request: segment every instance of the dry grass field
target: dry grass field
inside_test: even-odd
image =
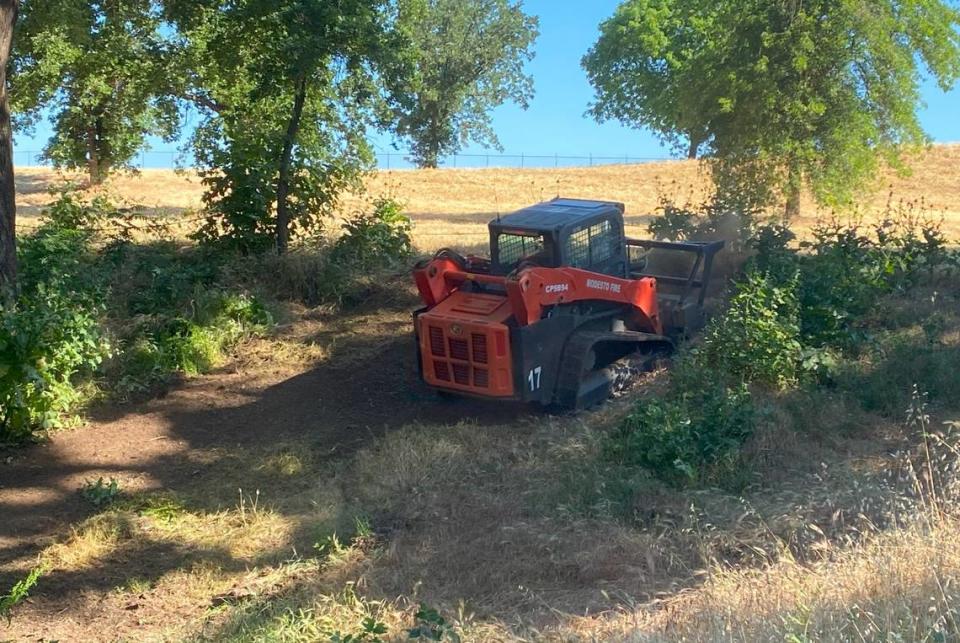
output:
[[[421,250],[430,251],[444,246],[475,247],[485,244],[487,222],[496,216],[558,195],[620,201],[626,204],[629,234],[644,236],[646,225],[663,197],[679,203],[700,203],[707,191],[708,179],[697,162],[676,161],[633,165],[614,165],[589,168],[396,170],[380,172],[368,179],[367,190],[371,196],[386,194],[401,200],[414,221],[415,241]],[[906,177],[889,174],[882,177],[860,208],[868,216],[882,211],[890,200],[920,203],[929,215],[946,219],[945,231],[954,238],[960,238],[960,145],[938,145],[912,163],[912,173]],[[114,197],[165,214],[175,214],[200,208],[203,188],[195,173],[148,169],[139,174],[115,177],[107,187]],[[19,211],[23,225],[28,227],[51,198],[48,191],[62,179],[48,169],[21,168],[17,178]],[[807,196],[803,202],[801,218],[793,223],[796,230],[802,231],[824,215]],[[344,204],[347,211],[363,206],[356,198]]]
[[[856,362],[856,378],[827,386],[758,391],[759,425],[747,445],[750,482],[741,488],[674,487],[641,471],[629,479],[603,456],[604,438],[639,404],[667,389],[670,371],[651,372],[631,393],[591,411],[559,416],[484,401],[438,401],[418,386],[410,343],[410,311],[419,304],[403,273],[350,307],[292,305],[273,333],[244,340],[229,360],[207,375],[180,380],[156,397],[93,407],[84,426],[56,433],[40,447],[0,452],[0,595],[39,564],[46,573],[7,623],[0,612],[0,641],[377,641],[357,636],[366,618],[390,628],[383,641],[406,641],[420,603],[436,606],[464,641],[960,641],[960,441],[950,427],[960,421],[960,284],[946,277],[885,298],[871,326],[887,342],[883,360]],[[484,246],[488,219],[557,194],[624,201],[631,233],[642,236],[660,198],[698,201],[708,185],[695,162],[574,169],[391,171],[370,177],[369,193],[390,195],[407,204],[419,249]],[[960,240],[960,145],[942,145],[916,160],[912,177],[885,177],[861,208],[866,217],[883,212],[890,198],[917,203],[931,217],[943,217],[946,235]],[[127,203],[173,217],[197,211],[203,188],[190,173],[147,171],[112,179],[106,190]],[[17,173],[21,226],[30,229],[61,178],[47,170],[25,168]],[[927,372],[928,389],[940,395],[912,422],[903,421],[912,385]],[[120,491],[112,504],[94,506],[81,490],[97,477],[118,479]],[[807,199],[797,227],[802,234],[820,214]]]

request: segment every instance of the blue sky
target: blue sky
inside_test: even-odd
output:
[[[493,113],[494,127],[507,154],[613,157],[666,157],[671,155],[649,132],[627,128],[615,123],[598,124],[584,114],[593,96],[593,92],[580,65],[580,59],[597,38],[599,23],[613,14],[619,0],[525,0],[524,9],[540,19],[540,36],[535,46],[536,56],[527,68],[534,79],[536,95],[526,111],[512,105],[501,106]],[[933,83],[924,83],[923,96],[926,106],[921,112],[921,123],[934,140],[941,142],[960,142],[960,87],[946,94]],[[24,152],[40,150],[49,134],[49,128],[41,127],[32,138],[18,137],[15,144],[18,153],[17,162],[24,162]],[[154,141],[151,149],[160,152],[147,155],[148,165],[170,165],[177,146]],[[374,135],[373,142],[379,151],[394,152],[389,135]],[[472,146],[464,152],[486,154],[487,149]],[[551,160],[539,159],[532,163],[553,164]]]

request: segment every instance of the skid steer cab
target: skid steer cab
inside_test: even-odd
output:
[[[704,323],[704,300],[714,258],[724,243],[674,243],[629,239],[624,235],[624,206],[620,203],[559,198],[524,209],[490,222],[490,258],[467,256],[445,249],[414,267],[414,278],[424,306],[413,314],[421,379],[430,387],[443,392],[485,398],[531,402],[562,409],[582,408],[602,401],[658,357],[672,352],[678,339],[698,329]],[[647,274],[648,266],[664,264],[680,276]]]

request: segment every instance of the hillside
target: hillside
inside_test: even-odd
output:
[[[196,320],[209,294],[240,293],[228,302],[265,302],[276,321],[237,335],[220,358],[146,386],[131,376],[118,396],[97,380],[82,422],[27,448],[0,448],[0,597],[34,568],[44,572],[26,600],[0,615],[0,641],[402,641],[416,625],[442,640],[484,641],[953,640],[960,638],[960,305],[960,257],[940,248],[905,256],[896,243],[871,256],[844,245],[842,230],[820,258],[772,252],[788,285],[761,283],[745,321],[731,314],[723,331],[696,339],[697,352],[681,352],[673,365],[642,376],[626,394],[588,411],[559,415],[509,404],[439,398],[418,383],[409,314],[419,305],[406,263],[377,268],[341,297],[324,299],[327,262],[309,251],[287,258],[207,254],[162,230],[145,240],[94,239],[75,256],[68,244],[32,247],[52,264],[65,254],[61,284],[86,283],[69,271],[93,265],[110,279],[95,293],[129,316],[110,319],[114,351],[142,341],[146,348],[131,352],[134,367],[163,351],[158,329],[172,330],[175,349],[209,338]],[[490,217],[556,195],[623,200],[632,232],[642,235],[660,196],[697,199],[706,185],[694,163],[672,163],[583,169],[394,171],[370,178],[371,194],[389,193],[407,204],[418,249],[483,246]],[[911,178],[889,178],[863,208],[869,216],[884,211],[888,198],[923,203],[954,244],[960,237],[960,146],[938,146],[917,161]],[[108,193],[161,214],[195,212],[202,192],[196,178],[165,170],[112,179]],[[17,177],[24,235],[33,229],[58,177],[46,170],[21,169]],[[767,379],[726,387],[728,358],[761,361],[795,340],[795,353],[766,371]],[[826,327],[821,344],[799,345],[801,319]],[[796,229],[807,233],[817,214],[808,201]],[[86,238],[77,230],[68,230],[67,241]]]
[[[486,239],[485,224],[495,216],[558,195],[621,201],[626,205],[631,234],[645,235],[645,224],[663,196],[679,203],[702,201],[707,182],[696,162],[677,161],[634,165],[618,165],[589,168],[529,169],[444,169],[432,171],[400,170],[380,172],[366,182],[370,195],[390,194],[404,203],[415,224],[415,242],[427,252],[447,245],[479,245]],[[957,179],[957,169],[960,165],[960,145],[937,145],[913,163],[910,177],[885,176],[862,207],[866,214],[881,211],[890,199],[923,202],[930,215],[945,217],[945,229],[954,237],[960,237],[960,183]],[[168,170],[146,170],[138,175],[115,177],[107,188],[116,197],[163,213],[174,214],[199,208],[203,191],[198,178],[190,172],[179,173]],[[19,209],[23,226],[30,226],[51,197],[46,193],[59,179],[50,169],[20,168],[17,178]],[[793,224],[799,230],[810,226],[820,214],[808,196],[803,203],[802,218]],[[347,210],[360,205],[348,201]]]

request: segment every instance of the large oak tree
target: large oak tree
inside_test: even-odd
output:
[[[160,3],[155,0],[23,0],[13,63],[15,74],[15,101],[18,129],[29,131],[38,120],[50,117],[54,132],[43,153],[59,168],[87,170],[92,183],[100,183],[112,170],[129,164],[146,144],[148,136],[159,136],[172,141],[178,133],[179,112],[171,81],[175,78],[168,30],[164,33]]]
[[[635,126],[650,128],[668,142],[688,140],[711,156],[720,186],[742,190],[760,188],[759,198],[784,195],[788,215],[798,211],[800,189],[808,184],[821,204],[845,204],[874,176],[882,161],[900,167],[903,151],[928,142],[916,115],[921,104],[920,87],[924,72],[935,79],[944,90],[951,88],[960,73],[960,13],[954,0],[627,0],[601,28],[600,39],[582,61],[598,94],[591,111],[600,119],[613,118]]]
[[[398,134],[410,144],[415,162],[422,167],[436,168],[442,156],[458,153],[463,145],[471,141],[501,149],[491,124],[491,110],[511,100],[525,108],[533,94],[532,78],[524,73],[524,64],[533,57],[532,47],[538,35],[536,18],[526,15],[519,3],[512,4],[507,0],[406,0],[402,6],[412,45],[407,63],[413,62],[411,72],[393,76],[397,81],[392,87],[393,124]]]
[[[396,3],[386,0],[176,0],[169,3],[169,19],[178,26],[185,42],[181,67],[188,71],[182,93],[200,110],[201,120],[192,144],[208,189],[206,199],[213,215],[203,233],[209,238],[228,238],[245,250],[254,250],[273,240],[279,253],[286,252],[293,231],[315,230],[324,217],[332,213],[342,192],[358,186],[361,172],[372,165],[372,154],[365,136],[383,96],[381,76],[388,69],[399,71],[403,66],[384,63],[400,54],[405,44],[397,27]]]

